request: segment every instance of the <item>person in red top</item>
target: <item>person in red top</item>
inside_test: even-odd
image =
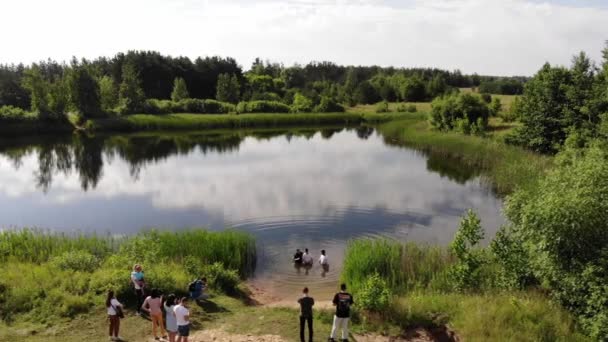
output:
[[[334,317],[333,324],[330,337],[330,342],[335,342],[336,335],[338,330],[342,329],[342,341],[348,341],[348,326],[350,314],[350,308],[354,303],[353,297],[350,293],[346,292],[346,284],[341,284],[341,291],[335,294],[332,302],[335,307],[336,305],[336,313]]]

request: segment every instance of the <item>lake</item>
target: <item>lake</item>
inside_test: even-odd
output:
[[[278,297],[295,296],[303,286],[309,286],[314,293],[327,295],[336,288],[345,247],[349,239],[360,237],[381,237],[443,245],[450,243],[465,209],[474,208],[481,218],[487,236],[492,237],[504,220],[501,214],[502,201],[480,180],[478,171],[405,147],[395,145],[369,127],[314,129],[266,130],[86,136],[78,134],[58,137],[0,142],[0,226],[4,228],[34,227],[60,231],[106,234],[131,234],[147,228],[176,229],[203,227],[214,229],[237,228],[256,235],[259,251],[256,271],[251,283]],[[331,269],[325,273],[318,265],[309,270],[294,268],[291,260],[296,248],[309,248],[316,261],[322,248],[327,250]]]

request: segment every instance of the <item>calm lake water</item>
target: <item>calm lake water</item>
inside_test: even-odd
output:
[[[78,135],[23,141],[0,142],[0,226],[5,228],[32,227],[63,231],[131,234],[150,227],[177,229],[189,227],[207,227],[214,229],[233,227],[251,232],[256,236],[259,247],[259,258],[253,283],[279,296],[293,295],[306,284],[316,293],[328,294],[335,289],[347,240],[358,237],[382,237],[444,245],[450,242],[465,209],[474,208],[481,217],[487,236],[492,236],[504,220],[500,213],[502,202],[480,180],[476,171],[405,147],[394,146],[371,128],[326,128],[282,131],[147,134],[86,137]],[[316,260],[321,249],[327,250],[331,268],[326,274],[317,266],[310,270],[295,269],[290,261],[296,248],[309,248]]]

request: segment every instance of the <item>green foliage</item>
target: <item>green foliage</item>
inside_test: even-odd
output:
[[[471,209],[461,221],[457,232],[449,247],[458,260],[458,262],[450,268],[450,276],[453,281],[454,288],[459,291],[474,289],[478,287],[480,283],[480,270],[483,261],[479,251],[475,249],[484,236],[483,228],[481,226],[478,216]]]
[[[117,106],[119,97],[118,93],[118,89],[112,77],[108,76],[103,76],[99,81],[99,85],[100,103],[102,111],[106,112],[110,112],[114,110]]]
[[[207,267],[203,269],[203,273],[207,276],[209,283],[211,287],[224,292],[224,293],[231,294],[235,293],[238,285],[240,281],[239,275],[237,271],[232,269],[226,269],[222,262],[216,262]]]
[[[235,111],[235,106],[229,103],[220,102],[215,100],[184,99],[177,102],[170,100],[165,100],[149,99],[144,102],[142,112],[146,114],[159,114],[182,113],[207,114],[227,114]]]
[[[521,190],[512,195],[507,201],[505,212],[512,224],[508,232],[524,251],[532,274],[557,299],[567,308],[577,315],[589,333],[598,339],[607,339],[606,330],[599,327],[606,326],[607,307],[600,298],[606,298],[606,286],[608,274],[605,270],[608,263],[608,203],[605,199],[605,195],[608,191],[608,180],[605,176],[608,171],[608,157],[603,146],[594,146],[582,152],[567,150],[560,155],[558,166],[529,190]],[[502,262],[508,264],[509,259]]]
[[[568,135],[573,131],[595,133],[601,119],[601,115],[608,107],[608,100],[602,94],[605,87],[602,82],[603,77],[596,77],[594,68],[586,55],[582,53],[573,59],[572,67],[568,69],[561,67],[553,67],[547,63],[539,71],[525,86],[523,95],[516,108],[516,115],[520,120],[522,125],[514,134],[509,137],[508,142],[521,145],[532,150],[543,153],[554,153],[560,150]]]
[[[131,63],[124,63],[122,71],[122,82],[119,89],[119,100],[120,108],[119,110],[121,114],[129,114],[136,113],[141,111],[144,103],[145,97],[141,84],[140,77],[135,65]]]
[[[450,289],[447,277],[447,270],[454,260],[451,254],[444,248],[440,247],[420,246],[413,244],[404,244],[394,241],[379,239],[358,239],[349,242],[345,254],[343,270],[341,276],[342,280],[347,283],[354,292],[359,293],[366,283],[367,279],[375,274],[385,281],[388,288],[393,292],[400,292],[417,289],[430,289],[445,290]]]
[[[182,100],[190,98],[186,83],[184,79],[180,77],[176,77],[174,80],[173,90],[171,94],[171,97],[172,101],[177,102]]]
[[[376,273],[374,273],[365,281],[361,289],[357,294],[357,302],[360,307],[366,310],[377,312],[383,312],[389,308],[390,300],[392,295],[386,281]]]
[[[239,101],[240,90],[240,86],[239,81],[236,75],[231,75],[226,73],[218,75],[217,86],[216,99],[221,102],[236,103]]]
[[[40,69],[35,63],[31,68],[26,71],[23,80],[23,86],[30,94],[32,111],[36,112],[40,117],[45,119],[53,117],[50,110],[48,99],[49,85],[47,81],[43,79]]]
[[[489,107],[491,116],[497,116],[501,113],[502,109],[502,105],[501,100],[497,97],[493,97]]]
[[[314,108],[314,112],[321,113],[340,113],[345,111],[344,107],[341,105],[334,99],[330,97],[326,96],[322,96],[319,104]]]
[[[90,253],[82,250],[80,251],[74,251],[66,252],[51,259],[51,263],[58,268],[64,270],[83,271],[92,271],[96,269],[100,264],[99,258]]]
[[[364,81],[359,84],[354,92],[353,97],[355,103],[364,104],[372,104],[378,102],[380,99],[380,97],[376,90],[369,81]]]
[[[456,93],[437,98],[432,103],[432,109],[429,120],[432,126],[438,129],[446,131],[455,129],[466,134],[476,134],[483,133],[486,129],[490,111],[487,105],[476,95],[465,93]]]
[[[480,93],[496,94],[511,95],[518,95],[522,93],[524,88],[524,84],[521,80],[505,78],[506,79],[491,80],[485,81],[480,84],[478,88]]]
[[[291,111],[291,107],[283,103],[275,101],[252,101],[248,102],[241,102],[237,105],[236,110],[237,113],[288,113]]]
[[[100,89],[96,79],[91,75],[87,65],[78,65],[74,63],[72,69],[68,75],[68,86],[70,97],[70,101],[72,105],[82,117],[87,118],[100,116],[101,112]]]
[[[10,122],[12,123],[26,121],[34,121],[39,117],[34,113],[28,112],[20,108],[15,107],[11,106],[2,106],[0,109],[0,122],[6,122],[6,123]]]
[[[313,108],[313,104],[312,100],[311,100],[302,94],[300,93],[296,93],[294,97],[294,100],[291,108],[293,112],[298,113],[302,113],[311,112]]]
[[[492,101],[492,96],[490,94],[486,93],[481,93],[480,96],[483,101],[487,104],[490,104]]]
[[[375,112],[378,113],[385,113],[389,112],[389,106],[387,101],[383,101],[376,104]]]

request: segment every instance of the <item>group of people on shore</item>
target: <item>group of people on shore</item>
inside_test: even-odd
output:
[[[147,314],[152,322],[152,330],[155,340],[163,339],[172,342],[188,342],[190,331],[190,312],[188,304],[190,299],[195,300],[208,299],[206,277],[197,278],[187,286],[190,297],[177,298],[173,293],[165,297],[158,289],[151,289],[150,294],[146,296],[146,284],[142,265],[136,264],[131,273],[131,280],[137,301],[137,315]],[[348,327],[350,315],[350,308],[354,303],[353,296],[346,291],[346,284],[341,284],[340,291],[334,295],[332,302],[336,309],[329,341],[335,342],[337,334],[341,331],[341,341],[348,341]],[[123,304],[118,301],[113,290],[109,290],[105,301],[109,324],[109,341],[123,341],[119,334],[120,328],[120,319],[124,318]],[[315,303],[314,298],[310,296],[309,290],[306,286],[302,291],[302,295],[298,300],[300,307],[300,336],[301,342],[305,342],[305,327],[308,327],[309,342],[313,342],[313,307]],[[307,248],[303,254],[299,249],[294,256],[294,262],[305,266],[314,264],[313,259]],[[324,268],[330,266],[324,249],[318,261]]]
[[[188,291],[191,297],[183,297],[179,298],[173,294],[165,296],[157,289],[152,288],[148,296],[146,296],[146,284],[143,270],[141,265],[135,264],[130,279],[132,284],[137,302],[137,315],[148,315],[152,323],[152,330],[155,340],[165,339],[171,342],[188,342],[190,327],[190,313],[188,305],[190,300],[198,300],[208,298],[207,289],[207,281],[205,277],[201,277],[196,279],[188,285]],[[106,303],[109,325],[109,341],[123,341],[119,334],[120,328],[120,319],[124,318],[123,305],[117,300],[113,290],[109,290],[107,294]]]
[[[348,327],[350,316],[350,308],[354,303],[353,295],[347,292],[346,284],[341,284],[340,291],[334,295],[332,302],[336,308],[331,333],[329,339],[330,342],[335,342],[338,333],[341,331],[341,341],[348,341]],[[308,341],[313,342],[313,311],[312,309],[315,303],[314,298],[309,295],[309,290],[306,286],[302,291],[302,295],[298,300],[300,307],[300,338],[301,342],[305,342],[305,326],[308,326]]]

